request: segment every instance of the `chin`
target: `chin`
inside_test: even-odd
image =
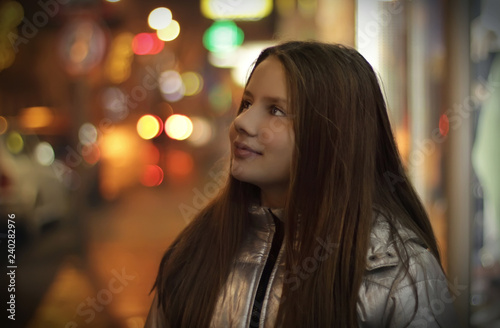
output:
[[[231,169],[231,176],[234,178],[239,181],[248,183],[256,185],[255,183],[255,179],[253,179],[245,173],[241,166],[232,166]]]

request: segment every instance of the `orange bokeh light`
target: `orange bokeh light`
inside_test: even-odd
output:
[[[172,150],[167,153],[166,158],[166,169],[168,174],[173,176],[182,177],[188,176],[193,170],[194,166],[194,161],[192,157],[189,153],[183,151],[177,150]]]

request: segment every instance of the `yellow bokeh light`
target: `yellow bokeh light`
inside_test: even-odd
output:
[[[203,86],[203,80],[200,74],[199,74],[195,72],[186,72],[182,74],[181,75],[181,76],[185,89],[184,95],[188,96],[192,96],[197,94],[202,90]]]
[[[7,131],[8,127],[8,122],[5,117],[1,116],[0,117],[0,135],[4,134]]]
[[[24,146],[24,141],[21,135],[17,132],[11,132],[8,136],[6,142],[7,147],[10,152],[14,154],[18,154],[19,153],[23,150]]]
[[[105,73],[110,81],[116,84],[122,83],[130,77],[131,71],[131,65],[133,58],[132,44],[134,35],[127,32],[122,32],[112,42],[111,48],[105,67]]]
[[[8,1],[3,3],[0,7],[0,20],[3,26],[10,28],[18,26],[21,23],[24,16],[24,11],[23,7],[19,2],[15,1]]]
[[[14,51],[10,45],[3,44],[3,46],[0,42],[0,70],[6,69],[12,65],[15,59],[15,55]]]
[[[218,0],[201,0],[200,3],[202,14],[207,18],[214,20],[258,20],[267,16],[272,12],[273,6],[273,0],[230,1]],[[237,2],[237,4],[231,4],[231,2]]]
[[[279,14],[283,16],[287,16],[291,15],[295,11],[295,7],[296,5],[295,0],[276,0],[276,7]]]
[[[31,107],[23,109],[20,115],[20,122],[23,127],[31,129],[38,128],[47,127],[53,122],[54,116],[50,108],[42,106],[36,107]]]
[[[148,22],[149,26],[153,29],[160,30],[166,28],[172,21],[172,12],[167,8],[163,7],[159,7],[150,12],[149,16],[148,17]]]
[[[191,120],[186,116],[177,114],[173,114],[167,119],[165,123],[165,131],[168,136],[173,139],[178,140],[184,140],[188,138],[191,134],[193,130],[193,124]]]
[[[176,20],[172,20],[170,24],[164,28],[160,29],[157,30],[157,35],[160,40],[165,41],[171,41],[177,38],[177,37],[180,33],[180,26],[178,22]]]
[[[137,131],[139,135],[142,139],[148,140],[156,137],[161,133],[162,125],[161,120],[157,117],[153,115],[143,115],[138,121],[137,126]]]

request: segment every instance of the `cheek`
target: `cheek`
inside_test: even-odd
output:
[[[294,148],[294,141],[293,137],[286,132],[284,132],[279,134],[275,134],[273,140],[268,145],[267,149],[273,149],[276,155],[280,158],[290,160],[292,156]]]

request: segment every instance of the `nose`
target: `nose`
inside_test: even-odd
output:
[[[246,135],[254,137],[258,136],[260,128],[261,123],[261,119],[259,111],[255,107],[251,106],[238,115],[234,120],[234,124],[235,128],[238,133],[246,134]]]

